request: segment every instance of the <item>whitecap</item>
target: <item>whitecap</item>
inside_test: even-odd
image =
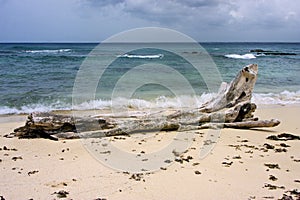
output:
[[[226,54],[228,55],[223,55],[228,58],[239,59],[253,59],[257,57],[253,54],[246,54],[242,55],[236,54]]]
[[[68,52],[72,50],[70,49],[58,49],[54,50],[27,50],[24,52],[29,53],[55,53]]]
[[[158,58],[160,59],[164,57],[164,55],[162,54],[144,55],[140,55],[130,54],[122,54],[124,55],[120,55],[117,57],[126,58],[132,58],[147,59],[158,59]]]

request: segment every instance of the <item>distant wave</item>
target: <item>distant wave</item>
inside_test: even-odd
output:
[[[254,59],[257,57],[253,54],[250,53],[248,54],[241,55],[237,54],[231,54],[223,55],[228,58],[239,59]]]
[[[29,53],[55,53],[68,52],[72,50],[70,49],[58,49],[54,50],[27,50],[24,52]]]
[[[117,57],[126,58],[131,58],[146,59],[155,59],[160,58],[160,59],[164,57],[164,55],[162,54],[146,55],[142,55],[128,54],[123,54],[125,55],[120,55]]]
[[[141,109],[139,110],[147,109],[163,109],[168,108],[172,109],[189,108],[195,107],[195,105],[199,106],[211,99],[212,99],[215,94],[209,93],[205,93],[200,96],[188,96],[188,95],[176,97],[169,97],[161,96],[153,100],[135,99],[118,98],[113,100],[95,100],[87,102],[84,102],[78,105],[73,106],[73,109],[78,110],[89,110],[94,109],[98,110],[107,109],[111,109],[113,105],[114,109]],[[270,105],[281,105],[300,104],[300,90],[296,92],[284,91],[280,93],[254,93],[251,101],[259,105],[267,104]],[[35,104],[24,106],[20,108],[10,107],[4,106],[0,107],[0,115],[7,114],[27,114],[33,112],[47,112],[55,110],[72,110],[72,105],[70,104],[61,102],[61,103],[56,102],[56,103],[46,105],[40,104]]]

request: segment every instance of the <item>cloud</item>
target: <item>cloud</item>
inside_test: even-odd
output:
[[[103,39],[119,32],[133,28],[148,26],[157,26],[174,29],[182,32],[200,41],[274,41],[300,41],[300,9],[300,1],[292,0],[255,0],[251,1],[247,0],[166,0],[162,1],[156,0],[70,0],[66,1],[54,0],[26,0],[22,1],[14,0],[0,0],[0,26],[2,30],[0,33],[0,40],[74,40],[85,40],[86,41]]]
[[[282,27],[286,27],[294,24],[295,23],[299,23],[299,9],[300,5],[299,1],[284,0],[284,1],[273,0],[272,3],[270,1],[258,0],[256,1],[243,1],[243,3],[237,4],[236,10],[235,8],[230,13],[232,17],[231,22],[232,24],[241,25],[243,22],[245,25],[249,25],[265,29],[275,28]]]
[[[299,23],[299,9],[300,5],[299,1],[287,0],[275,0],[271,1],[261,0],[250,1],[234,0],[167,0],[163,1],[153,0],[106,0],[102,1],[92,0],[84,0],[90,6],[100,10],[108,6],[109,6],[113,9],[121,5],[121,11],[141,19],[158,22],[164,25],[184,24],[194,23],[192,24],[202,23],[208,26],[215,26],[232,25],[244,27],[246,25],[253,25],[267,28],[279,26],[286,26],[291,20],[295,23]]]
[[[167,0],[163,1],[155,0],[116,0],[110,1],[106,0],[102,1],[92,0],[85,0],[86,4],[100,11],[106,8],[112,6],[115,8],[122,6],[122,11],[131,15],[135,17],[140,18],[145,20],[158,22],[164,25],[170,25],[175,24],[179,22],[189,20],[191,19],[198,20],[211,18],[208,16],[204,16],[206,12],[209,16],[212,9],[217,9],[216,12],[219,11],[219,7],[230,3],[220,0],[184,0],[186,1],[178,0]],[[199,19],[198,16],[203,16]]]

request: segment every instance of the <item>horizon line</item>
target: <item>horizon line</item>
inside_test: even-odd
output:
[[[14,44],[21,43],[26,44],[26,43],[30,44],[34,44],[34,43],[38,44],[45,43],[57,43],[55,44],[64,43],[66,44],[71,43],[76,43],[81,44],[79,43],[86,44],[99,44],[103,41],[0,41],[0,44]],[[196,41],[199,43],[300,43],[300,41]],[[130,42],[124,42],[125,43],[132,43]],[[118,43],[122,43],[122,42],[118,42]],[[168,43],[170,42],[165,42]],[[163,41],[162,43],[164,43]],[[180,43],[179,41],[178,43]]]

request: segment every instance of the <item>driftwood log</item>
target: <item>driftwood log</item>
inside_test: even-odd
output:
[[[276,119],[266,120],[260,120],[253,116],[256,106],[251,100],[253,89],[257,78],[258,68],[257,64],[252,64],[243,68],[229,84],[222,83],[218,93],[213,99],[199,107],[189,110],[180,110],[165,114],[149,114],[145,116],[136,115],[124,116],[112,116],[107,115],[88,117],[76,117],[64,115],[58,115],[50,113],[31,113],[28,118],[24,126],[16,129],[8,136],[15,136],[21,138],[47,138],[56,140],[61,139],[70,139],[84,137],[84,138],[112,136],[139,132],[160,131],[185,131],[212,128],[241,128],[246,129],[264,127],[273,127],[278,125],[280,121]]]

